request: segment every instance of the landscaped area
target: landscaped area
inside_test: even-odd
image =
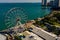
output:
[[[44,18],[39,21],[37,20],[39,19],[35,19],[36,23],[33,24],[36,25],[41,26],[39,27],[49,32],[53,33],[57,35],[60,35],[60,11],[53,11],[48,15],[44,17]]]

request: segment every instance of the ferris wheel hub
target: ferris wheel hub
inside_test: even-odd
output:
[[[19,17],[17,20],[18,21],[20,21]]]

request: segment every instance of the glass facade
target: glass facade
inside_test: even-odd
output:
[[[59,8],[60,6],[60,0],[59,1]]]
[[[59,0],[55,0],[54,3],[54,7],[58,7],[59,3]]]
[[[47,5],[47,0],[42,0],[42,5]]]
[[[58,8],[59,4],[59,0],[51,0],[50,3],[51,7],[56,8]]]

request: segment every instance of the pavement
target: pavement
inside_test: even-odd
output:
[[[35,34],[31,32],[26,31],[30,34],[25,36],[27,37],[25,38],[22,39],[24,40],[44,40]],[[25,31],[25,33],[26,33],[26,32]]]

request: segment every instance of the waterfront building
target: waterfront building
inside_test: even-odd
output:
[[[50,5],[52,8],[56,8],[60,7],[60,0],[50,0]]]
[[[54,0],[54,7],[56,7],[56,8],[60,6],[58,6],[59,4],[59,0]]]
[[[42,0],[42,5],[46,6],[47,4],[47,0]]]
[[[60,0],[59,1],[59,8],[60,6]]]
[[[50,6],[53,7],[54,1],[52,0],[50,0]]]

